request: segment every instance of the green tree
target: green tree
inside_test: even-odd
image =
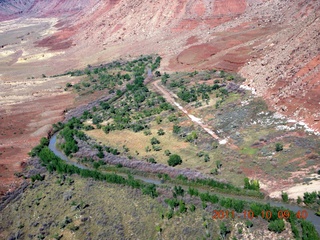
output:
[[[173,166],[174,168],[174,166],[182,164],[182,160],[180,156],[176,154],[172,154],[169,158],[168,163],[169,166]]]

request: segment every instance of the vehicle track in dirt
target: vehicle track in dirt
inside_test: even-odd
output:
[[[235,145],[229,142],[228,138],[224,139],[220,138],[217,134],[204,123],[203,124],[202,119],[195,116],[191,114],[182,106],[177,102],[174,99],[178,97],[175,94],[166,89],[162,86],[159,85],[160,80],[159,80],[152,82],[152,83],[155,88],[167,101],[175,106],[181,111],[193,122],[199,126],[211,136],[215,139],[218,140],[219,144],[223,145],[225,144],[229,146],[230,148],[234,149],[238,149],[238,146]]]

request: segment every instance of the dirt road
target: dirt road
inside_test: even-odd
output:
[[[184,113],[184,114],[190,118],[192,122],[196,123],[198,125],[203,129],[210,135],[214,138],[219,141],[220,144],[226,144],[228,141],[225,139],[221,139],[214,131],[210,129],[204,124],[203,123],[201,119],[196,117],[193,115],[188,113],[188,111],[173,99],[178,97],[160,85],[159,84],[160,80],[158,80],[156,81],[152,83],[154,86],[163,96],[168,102],[178,107],[178,109]]]

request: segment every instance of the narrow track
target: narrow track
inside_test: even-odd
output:
[[[177,98],[177,96],[163,87],[159,84],[160,80],[158,80],[152,83],[153,85],[160,94],[170,103],[174,105],[188,117],[191,121],[195,123],[199,126],[211,136],[215,139],[218,140],[221,145],[227,144],[230,148],[234,149],[238,149],[238,146],[235,145],[229,142],[228,143],[228,139],[221,139],[215,132],[202,122],[202,120],[189,113],[188,112],[185,108],[175,101],[175,98]]]

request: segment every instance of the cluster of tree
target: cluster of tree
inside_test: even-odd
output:
[[[234,185],[228,183],[224,183],[219,181],[217,181],[213,179],[198,179],[195,181],[197,184],[209,186],[214,188],[218,188],[219,189],[224,190],[224,189],[230,192],[231,190],[234,193],[241,193],[242,191],[242,189],[234,186]]]
[[[94,180],[105,181],[110,183],[123,184],[136,188],[140,188],[144,194],[149,194],[152,198],[158,196],[155,185],[154,184],[142,183],[141,181],[133,179],[132,177],[128,177],[128,180],[123,177],[115,174],[106,173],[102,173],[96,170],[82,169],[73,165],[69,165],[54,154],[48,147],[44,146],[41,150],[38,155],[42,163],[45,165],[49,172],[55,171],[61,174],[77,174],[85,178],[93,178]]]
[[[214,194],[210,194],[209,192],[201,193],[196,189],[189,186],[188,193],[191,196],[198,196],[204,202],[209,202],[213,204],[218,204],[222,207],[229,210],[234,209],[238,213],[243,213],[244,209],[249,209],[253,213],[252,217],[257,217],[261,216],[261,212],[271,211],[270,218],[264,218],[271,223],[268,227],[270,231],[279,232],[283,231],[285,228],[283,220],[278,218],[278,213],[286,211],[289,213],[287,220],[291,225],[291,229],[294,235],[295,239],[300,239],[300,232],[297,224],[301,223],[300,224],[302,235],[302,239],[308,240],[315,239],[319,238],[314,226],[309,222],[302,219],[297,220],[297,215],[292,211],[277,207],[273,207],[268,204],[263,204],[252,202],[248,202],[244,200],[240,200],[232,198],[220,197]]]
[[[126,63],[122,62],[116,61],[112,63],[108,64],[108,69],[102,65],[99,67],[89,67],[82,71],[78,70],[75,72],[69,72],[69,74],[73,75],[82,75],[86,74],[87,78],[83,79],[80,83],[73,85],[73,88],[78,92],[82,90],[88,92],[92,92],[95,90],[99,90],[108,89],[114,93],[119,85],[120,86],[127,82],[131,80],[133,76],[141,76],[145,73],[146,65],[151,64],[152,71],[160,66],[161,57],[156,57],[155,59],[151,56],[145,56],[140,58]],[[114,70],[118,69],[119,71],[115,73],[108,70]],[[126,71],[125,74],[121,72]]]
[[[92,119],[93,124],[96,124],[98,128],[102,128],[105,133],[116,130],[131,129],[136,132],[149,128],[143,120],[143,119],[159,114],[163,111],[174,110],[173,106],[165,101],[163,97],[153,93],[149,92],[148,88],[144,85],[144,75],[147,62],[149,62],[154,59],[151,57],[143,57],[138,60],[132,61],[126,64],[133,73],[134,80],[126,85],[126,91],[121,91],[121,95],[125,95],[125,99],[119,103],[112,100],[100,102],[100,107],[96,107],[90,111],[85,111],[81,118],[83,120]],[[100,123],[113,118],[113,122],[108,124],[105,126],[101,126]],[[161,58],[156,58],[156,63],[159,63]],[[121,78],[121,75],[117,74],[117,76]],[[85,128],[90,130],[88,127]]]
[[[177,94],[178,97],[182,100],[189,103],[192,102],[197,101],[197,94],[194,88],[188,89],[185,87],[181,87]]]
[[[227,209],[234,209],[236,212],[241,213],[242,213],[246,205],[246,203],[244,200],[240,200],[232,198],[228,198],[220,197],[214,194],[209,194],[209,192],[201,193],[196,189],[189,186],[188,193],[191,196],[199,196],[203,203],[204,202],[209,202],[213,204],[218,204],[223,207]]]
[[[29,155],[29,156],[33,157],[37,156],[42,149],[44,147],[49,145],[49,140],[47,138],[43,137],[42,137],[40,141],[40,144],[35,147],[28,153]]]
[[[162,84],[165,85],[166,85],[167,81],[170,77],[170,75],[165,72],[162,76],[161,79]]]
[[[209,94],[211,94],[213,90],[219,89],[220,88],[220,90],[218,96],[220,96],[219,94],[223,94],[227,96],[228,92],[225,88],[221,88],[219,84],[215,84],[211,86],[206,84],[196,84],[196,85],[189,88],[182,86],[176,82],[173,82],[169,85],[172,87],[180,87],[178,92],[177,95],[180,99],[188,103],[197,101],[199,96],[200,97],[204,100],[209,100],[210,98]]]
[[[153,71],[158,68],[160,67],[161,59],[163,59],[159,56],[157,56],[154,62],[153,64],[152,62],[151,69]]]
[[[318,203],[316,204],[320,205],[320,191],[317,192],[315,191],[311,192],[305,192],[303,198],[303,202],[307,205],[311,205],[315,203]]]
[[[109,123],[101,128],[107,134],[111,131],[127,129],[130,129],[135,132],[138,132],[149,128],[148,125],[147,125],[142,122],[137,122],[135,123],[129,124],[125,124],[117,123],[119,124],[111,123],[111,124]]]
[[[72,129],[68,126],[66,126],[62,131],[61,129],[60,134],[65,140],[65,142],[60,145],[61,148],[68,157],[71,153],[73,153],[77,152],[79,148],[78,147],[77,142],[74,138],[74,136],[79,136],[80,139],[85,137],[84,133],[79,131],[76,129]]]

